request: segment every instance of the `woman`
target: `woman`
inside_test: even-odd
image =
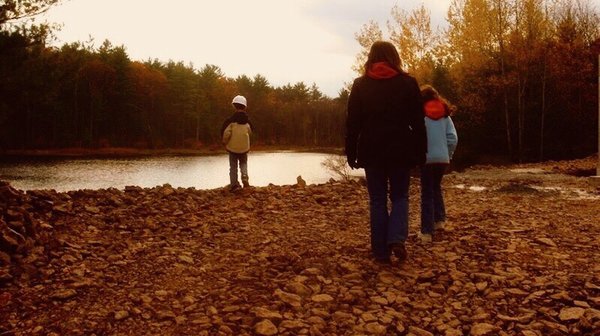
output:
[[[408,235],[408,197],[410,174],[410,169],[425,162],[426,140],[423,110],[419,87],[416,80],[401,69],[401,60],[394,45],[385,41],[377,41],[371,47],[364,69],[364,74],[354,81],[349,98],[347,114],[345,151],[350,168],[365,168],[370,204],[371,244],[373,256],[377,262],[389,263],[391,252],[401,261],[406,259],[405,241]],[[387,205],[388,183],[390,200],[392,205],[389,214]]]

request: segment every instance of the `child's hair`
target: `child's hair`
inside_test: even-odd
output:
[[[441,101],[446,107],[447,112],[447,116],[448,116],[454,113],[456,109],[456,107],[443,97],[439,93],[434,87],[428,84],[426,84],[421,86],[420,91],[421,89],[421,95],[424,103],[428,102],[428,101],[436,99]]]

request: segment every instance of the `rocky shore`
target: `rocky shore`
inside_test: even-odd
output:
[[[373,263],[370,258],[367,192],[359,182],[332,182],[321,185],[301,185],[248,188],[232,194],[225,189],[203,190],[173,188],[168,185],[152,188],[127,187],[123,190],[83,190],[61,193],[50,191],[19,191],[4,183],[0,185],[0,335],[500,335],[600,335],[600,190],[574,172],[591,170],[596,158],[584,160],[509,167],[480,167],[447,176],[444,181],[449,218],[446,231],[435,234],[433,243],[423,245],[418,238],[419,200],[418,178],[411,181],[411,219],[407,261],[389,266]]]

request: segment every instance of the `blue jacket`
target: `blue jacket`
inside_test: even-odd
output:
[[[452,120],[447,113],[447,107],[443,105],[444,113],[440,113],[440,104],[442,104],[439,100],[430,101],[425,104],[425,123],[427,135],[427,145],[426,164],[433,164],[439,163],[446,164],[450,163],[458,143],[458,138],[456,130]]]

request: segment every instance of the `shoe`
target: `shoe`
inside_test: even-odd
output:
[[[432,241],[432,234],[421,234],[420,236],[422,244],[423,243],[431,243]]]
[[[438,221],[434,223],[434,230],[445,230],[445,221]]]
[[[230,185],[229,189],[232,193],[233,192],[241,188],[242,187],[238,184],[233,184],[235,185]]]
[[[384,265],[391,265],[391,260],[388,256],[388,258],[375,258],[374,260],[375,264]]]
[[[394,243],[390,245],[390,249],[391,249],[393,253],[399,261],[404,261],[407,257],[407,253],[404,242],[400,242],[398,243]]]
[[[250,187],[250,186],[249,182],[244,181],[243,183],[243,187],[246,188]]]

